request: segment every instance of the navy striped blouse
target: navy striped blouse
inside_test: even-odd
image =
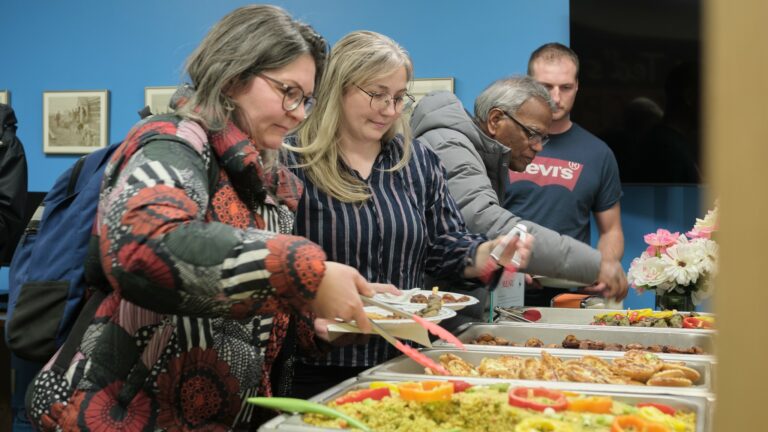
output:
[[[397,163],[402,153],[402,138],[399,136],[382,146],[382,150],[376,159],[370,176],[366,181],[341,161],[342,167],[368,184],[372,197],[363,204],[344,203],[330,197],[315,186],[307,177],[302,169],[296,169],[296,154],[285,154],[286,164],[306,184],[296,215],[295,234],[306,237],[320,245],[326,252],[328,259],[355,267],[368,281],[392,284],[401,289],[422,287],[425,273],[438,277],[460,278],[466,264],[485,237],[468,233],[461,215],[447,188],[444,167],[432,150],[414,140],[412,157],[408,165],[397,172],[385,171]],[[322,359],[304,357],[302,362],[319,365],[371,367],[400,353],[379,337],[372,337],[368,345],[352,345],[335,349]]]

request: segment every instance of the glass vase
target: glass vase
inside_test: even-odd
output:
[[[677,287],[661,294],[657,293],[655,299],[655,303],[656,309],[661,310],[694,311],[695,309],[691,294],[692,290],[687,287]]]

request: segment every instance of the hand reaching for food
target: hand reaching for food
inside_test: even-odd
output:
[[[371,297],[375,294],[374,288],[360,274],[357,270],[349,266],[333,262],[325,262],[326,268],[315,298],[311,303],[311,308],[317,317],[332,320],[338,318],[346,322],[355,320],[359,328],[363,333],[370,333],[372,329],[364,310],[360,295]]]

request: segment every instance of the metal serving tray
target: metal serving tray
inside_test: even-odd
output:
[[[512,322],[502,324],[468,323],[463,325],[456,330],[456,334],[460,341],[473,349],[488,349],[507,350],[521,347],[483,345],[470,343],[482,334],[489,334],[495,337],[501,337],[511,342],[523,344],[530,338],[539,338],[545,345],[552,344],[558,344],[562,350],[561,345],[566,336],[572,335],[581,340],[588,339],[608,343],[652,345],[669,345],[681,348],[700,347],[705,355],[714,355],[714,342],[715,334],[711,332],[661,332],[657,330],[649,330],[645,328],[634,328],[630,331],[626,331],[626,327],[599,326],[587,325],[535,324]],[[687,354],[665,354],[678,356],[682,359],[702,356]],[[442,340],[433,342],[434,347],[443,347],[449,345]],[[600,350],[596,352],[612,352]]]
[[[596,389],[604,391],[622,391],[628,393],[639,393],[685,395],[691,394],[696,395],[712,396],[713,388],[713,362],[705,360],[698,360],[696,356],[690,356],[686,361],[686,366],[696,369],[701,375],[699,383],[690,387],[673,387],[651,386],[608,384],[589,384]],[[365,371],[359,376],[375,376],[381,378],[400,378],[408,380],[421,380],[434,376],[425,374],[424,367],[405,356],[400,356]],[[475,366],[479,366],[484,357],[497,358],[507,354],[527,358],[541,358],[541,349],[535,350],[529,349],[517,349],[512,347],[503,353],[498,350],[475,350],[461,351],[454,349],[425,349],[420,352],[439,364],[439,356],[450,353],[457,356]],[[548,353],[565,360],[583,357],[584,353],[607,360],[623,357],[623,352],[613,352],[566,350],[552,350]],[[476,379],[487,381],[519,382],[521,385],[536,386],[548,381],[503,379],[476,377]],[[679,357],[670,357],[662,354],[658,356],[663,360],[679,361]],[[573,383],[565,382],[556,382],[558,387],[564,388]]]
[[[535,323],[540,324],[566,324],[589,325],[594,321],[594,316],[609,313],[626,313],[626,310],[608,309],[592,309],[570,308],[532,307],[524,307],[519,310],[536,309],[541,313],[541,318]],[[684,329],[671,328],[667,327],[647,327],[615,326],[624,329],[644,329],[660,331],[709,332],[714,332],[714,330]],[[709,316],[714,316],[710,313],[700,313],[696,312],[700,315]],[[505,323],[510,321],[499,320],[499,323]],[[604,326],[608,328],[613,326]]]
[[[650,401],[665,404],[677,409],[685,409],[696,413],[696,432],[710,432],[712,428],[711,412],[713,408],[714,400],[703,395],[674,395],[640,394],[620,391],[606,391],[589,384],[575,383],[537,382],[537,386],[555,389],[576,391],[580,393],[591,395],[608,395],[616,400],[631,404]],[[304,423],[300,414],[284,414],[274,418],[261,426],[257,431],[262,432],[277,431],[286,432],[338,432],[339,429],[320,428]],[[381,377],[367,376],[361,376],[356,378],[351,378],[310,399],[315,402],[326,403],[350,391],[368,387],[371,381],[382,381]],[[472,384],[487,384],[506,381],[469,378],[461,379]],[[387,377],[385,381],[400,382],[413,379],[413,377]],[[443,377],[430,377],[430,380],[443,380],[449,378]],[[521,382],[517,385],[529,385],[530,383]],[[573,384],[568,387],[561,384]]]

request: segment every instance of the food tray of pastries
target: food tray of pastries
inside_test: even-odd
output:
[[[424,381],[414,381],[409,377],[391,377],[359,376],[345,381],[313,397],[311,401],[326,405],[365,423],[372,430],[410,431],[427,430],[439,432],[485,430],[536,430],[540,427],[547,429],[568,421],[582,422],[577,430],[601,432],[611,430],[611,424],[620,416],[650,417],[655,422],[669,422],[667,428],[695,432],[710,432],[712,428],[711,415],[713,400],[703,395],[655,395],[616,391],[608,392],[588,384],[578,383],[563,383],[543,382],[537,385],[537,391],[551,395],[567,395],[567,407],[554,413],[541,412],[534,408],[508,408],[515,405],[508,395],[522,387],[515,383],[465,378],[461,380],[461,385],[453,384],[453,390],[444,404],[439,401],[400,402],[406,395],[398,391],[404,385],[424,384]],[[276,431],[295,432],[336,431],[348,425],[343,421],[313,414],[282,414],[259,427],[260,432]],[[609,400],[612,406],[605,414],[594,414],[583,410],[575,411],[576,405],[571,403],[576,399]],[[436,388],[451,387],[447,377],[430,377]],[[660,415],[656,407],[673,410],[672,419]]]
[[[454,349],[425,349],[420,352],[442,366],[453,376],[483,379],[499,379],[532,382],[554,381],[562,384],[573,383],[587,383],[609,391],[614,385],[624,391],[661,394],[712,394],[713,362],[690,356],[681,361],[679,356],[669,356],[641,351],[615,352],[585,352],[581,351],[513,349],[503,352],[496,350],[477,350],[461,351]],[[401,356],[365,371],[360,375],[397,376],[412,379],[423,379],[433,373],[405,356]]]
[[[625,351],[637,349],[660,353],[684,355],[714,355],[714,339],[716,335],[711,332],[664,332],[641,328],[633,328],[629,331],[622,327],[546,324],[510,323],[503,324],[467,323],[457,329],[456,334],[459,340],[470,348],[493,349],[503,349],[519,347],[573,349],[605,351]],[[446,344],[437,340],[433,345],[437,347]]]

